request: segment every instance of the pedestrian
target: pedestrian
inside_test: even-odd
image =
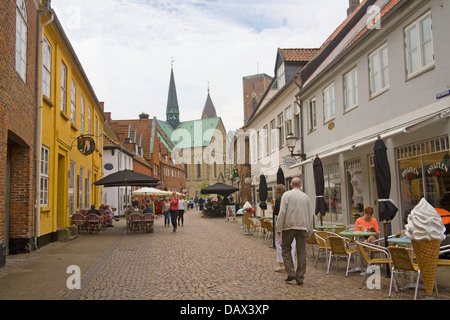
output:
[[[276,230],[282,234],[282,255],[287,275],[285,283],[294,283],[294,281],[299,285],[303,285],[304,276],[306,269],[306,243],[313,230],[313,213],[309,197],[300,190],[301,182],[300,178],[294,178],[291,182],[291,186],[292,190],[286,192],[282,195],[278,220],[276,224]],[[294,269],[294,262],[291,255],[292,243],[294,239],[296,240],[297,270]]]
[[[184,213],[186,209],[186,202],[184,198],[184,196],[181,196],[178,203],[178,224],[179,226],[181,221],[181,226],[185,225],[184,224]]]
[[[279,265],[275,268],[275,272],[285,272],[285,267],[282,255],[282,235],[280,232],[276,232],[276,239],[277,261]],[[273,215],[278,216],[280,209],[281,198],[284,193],[286,189],[284,185],[282,184],[278,184],[275,188],[275,202],[273,211]],[[293,260],[294,262],[295,260],[295,250],[296,244],[295,239],[294,239],[291,246],[292,250],[291,249]]]
[[[178,212],[179,198],[177,197],[175,192],[173,192],[172,195],[172,197],[170,201],[170,212],[173,229],[173,232],[176,232],[177,228],[177,220]]]
[[[198,210],[199,201],[199,197],[197,196],[196,195],[194,199],[195,209]]]
[[[168,197],[165,197],[162,206],[162,210],[164,217],[164,226],[170,226],[170,213],[169,215],[170,207],[170,202]]]

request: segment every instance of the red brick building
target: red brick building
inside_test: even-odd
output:
[[[0,1],[0,54],[1,58],[0,69],[0,267],[5,265],[7,253],[15,253],[28,252],[33,248],[35,238],[34,229],[35,218],[34,214],[35,192],[35,183],[37,96],[36,90],[37,76],[36,56],[37,52],[37,41],[38,9],[35,1],[31,0]]]

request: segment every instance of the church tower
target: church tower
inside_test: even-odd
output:
[[[170,80],[168,97],[166,111],[166,122],[170,124],[174,129],[177,128],[180,122],[179,117],[179,108],[178,103],[175,83],[173,69],[173,60],[172,62],[171,75]]]
[[[208,89],[208,93],[206,101],[202,112],[201,119],[216,118],[217,116],[216,110],[212,101],[211,96],[210,98],[209,87]]]

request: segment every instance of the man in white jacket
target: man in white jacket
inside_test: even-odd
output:
[[[299,285],[303,285],[304,276],[306,269],[306,242],[313,230],[313,212],[309,197],[300,190],[301,182],[299,178],[294,178],[291,183],[292,190],[285,192],[281,199],[280,211],[278,217],[276,225],[277,232],[282,232],[282,254],[287,275],[286,283],[294,283],[294,281]],[[297,269],[295,272],[294,263],[291,253],[291,245],[294,238],[296,241],[297,263]]]

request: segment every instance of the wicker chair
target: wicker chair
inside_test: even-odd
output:
[[[78,233],[80,233],[87,230],[86,227],[87,226],[86,221],[86,216],[80,213],[75,213],[72,217],[72,221],[74,225],[76,225],[78,229]]]
[[[100,233],[101,225],[101,220],[99,215],[92,213],[88,214],[87,213],[86,220],[88,232],[93,233]]]
[[[143,227],[145,232],[149,233],[153,232],[154,217],[152,213],[145,213],[143,216],[142,220],[143,222]]]

